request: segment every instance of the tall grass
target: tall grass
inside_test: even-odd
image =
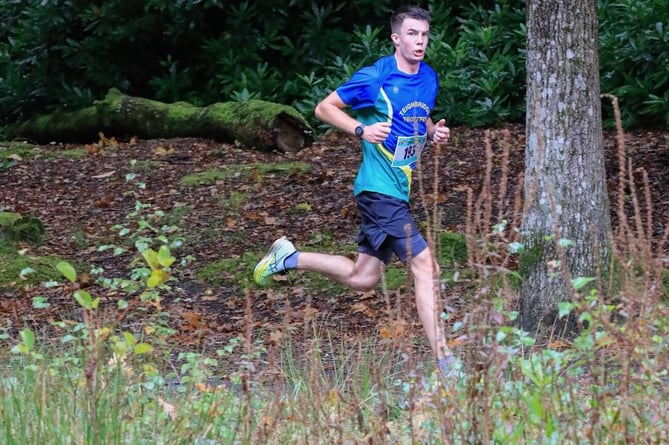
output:
[[[667,246],[669,228],[654,236],[648,177],[628,160],[621,126],[619,130],[618,161],[620,187],[616,207],[614,266],[615,285],[606,292],[580,292],[559,307],[562,316],[574,315],[584,327],[572,340],[557,339],[541,345],[515,324],[517,302],[515,245],[522,214],[521,180],[510,178],[508,166],[511,141],[509,132],[486,132],[486,172],[481,190],[462,189],[468,209],[466,223],[467,261],[460,272],[446,271],[444,296],[459,292],[459,302],[444,301],[444,314],[451,346],[464,362],[465,378],[443,381],[436,373],[427,349],[413,340],[409,296],[386,294],[387,318],[374,339],[349,334],[333,336],[312,313],[304,313],[302,330],[293,328],[294,316],[265,343],[258,341],[250,293],[247,297],[246,332],[216,351],[181,352],[176,360],[165,358],[174,352],[158,342],[150,354],[124,354],[118,339],[90,348],[90,339],[100,337],[105,321],[89,324],[59,324],[52,339],[35,346],[30,336],[9,337],[0,375],[0,435],[6,444],[241,444],[472,443],[525,444],[666,443],[669,439],[668,372],[669,312],[667,308]],[[435,199],[425,206],[430,242],[439,250],[439,209]],[[493,191],[492,174],[499,175],[499,189]],[[136,347],[135,339],[126,337],[126,343]],[[420,182],[421,195],[430,186]]]

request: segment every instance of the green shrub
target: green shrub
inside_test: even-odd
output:
[[[491,10],[472,4],[462,11],[463,16],[457,18],[459,25],[449,23],[444,26],[441,21],[436,21],[434,42],[427,59],[440,75],[440,94],[435,112],[439,116],[446,116],[450,122],[475,126],[494,125],[511,121],[520,122],[525,118],[524,88],[519,87],[525,85],[525,58],[524,54],[525,38],[525,11],[517,1],[500,1]],[[447,38],[452,34],[458,39]]]
[[[626,127],[637,126],[659,126],[669,124],[669,9],[665,1],[659,0],[600,0],[599,9],[601,92],[614,94],[619,98],[623,122]],[[604,110],[610,122],[613,118],[613,111],[605,107]]]
[[[70,0],[36,2],[25,0],[0,0],[0,131],[4,125],[59,108],[74,109],[89,105],[114,86],[125,93],[169,102],[184,101],[200,106],[215,102],[255,98],[292,105],[317,127],[313,112],[314,105],[356,69],[391,51],[388,22],[393,3],[385,0],[368,0],[357,2],[268,1],[261,3],[186,0],[178,2],[149,1],[141,2],[106,1],[100,5]],[[434,1],[427,2],[433,16],[431,44],[426,59],[440,75],[441,89],[434,114],[445,117],[451,125],[485,126],[524,121],[525,99],[525,2],[518,0],[481,0],[460,5]],[[662,0],[599,0],[601,90],[619,96],[626,126],[669,124],[669,10]]]

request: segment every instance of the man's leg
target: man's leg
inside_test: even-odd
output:
[[[274,242],[265,256],[259,261],[254,270],[254,279],[258,284],[263,285],[268,277],[276,273],[291,269],[298,269],[317,272],[322,274],[333,280],[357,290],[366,291],[372,290],[381,278],[384,268],[384,263],[381,259],[367,253],[359,252],[356,262],[344,256],[319,253],[297,251],[293,244],[284,236]],[[388,250],[387,254],[391,254]]]
[[[419,317],[422,323],[428,340],[437,360],[442,360],[450,353],[448,353],[437,301],[439,295],[437,286],[434,281],[439,277],[438,267],[434,261],[430,249],[428,247],[410,260],[410,267],[414,280],[416,304]]]
[[[355,262],[345,256],[308,252],[300,252],[298,258],[297,265],[297,269],[311,271],[319,273],[339,283],[361,291],[368,291],[374,289],[381,277],[385,266],[381,260],[371,255],[364,253],[359,253]]]

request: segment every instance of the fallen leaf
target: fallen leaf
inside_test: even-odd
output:
[[[351,306],[351,310],[354,312],[359,312],[363,313],[368,316],[373,317],[377,315],[377,311],[371,308],[364,303],[360,302],[357,303]]]
[[[176,415],[176,406],[171,404],[167,402],[159,396],[157,400],[159,404],[163,410],[164,414],[165,412],[171,420],[176,420],[177,416]]]
[[[206,393],[212,393],[217,392],[226,388],[223,385],[213,386],[201,383],[196,383],[195,386],[199,391]]]
[[[86,144],[84,147],[87,153],[92,155],[96,155],[100,153],[101,152],[101,148],[99,145],[95,144]]]
[[[217,301],[219,298],[219,296],[214,294],[206,293],[202,296],[201,300],[204,301]]]
[[[282,340],[284,336],[283,332],[279,330],[274,330],[276,331],[271,332],[269,337],[269,341],[271,345],[275,346],[281,343]]]
[[[405,338],[407,334],[408,330],[408,323],[404,320],[392,320],[390,323],[380,326],[379,331],[379,336],[383,339],[398,339]]]
[[[101,179],[106,178],[112,176],[115,172],[115,170],[113,170],[100,174],[96,175],[91,178],[96,179]]]
[[[155,154],[158,155],[165,155],[174,153],[175,150],[173,148],[169,148],[159,147],[157,149],[156,147]]]
[[[561,340],[556,340],[551,342],[550,342],[548,346],[551,349],[569,349],[570,347],[569,343],[566,342]]]
[[[468,339],[468,337],[466,334],[457,337],[449,341],[448,340],[448,345],[447,345],[449,349],[453,349],[459,346],[464,344]]]
[[[189,325],[196,329],[199,329],[203,327],[203,324],[201,320],[201,315],[200,313],[192,312],[183,312],[179,315],[189,323]]]

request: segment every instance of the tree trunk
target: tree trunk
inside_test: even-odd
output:
[[[525,250],[520,264],[524,280],[521,290],[521,326],[528,331],[540,335],[557,321],[558,303],[570,299],[575,293],[570,281],[575,278],[599,276],[610,255],[610,220],[604,161],[598,62],[597,0],[532,0],[528,2],[527,63],[527,105],[525,167],[525,204],[522,233]]]
[[[43,144],[53,141],[66,142],[88,142],[97,140],[99,132],[122,139],[134,136],[145,139],[180,137],[202,137],[230,143],[238,142],[245,146],[267,151],[272,150],[295,152],[311,145],[313,141],[312,128],[298,112],[289,106],[258,100],[218,103],[205,107],[196,107],[184,102],[168,104],[144,98],[127,96],[112,88],[103,100],[94,102],[94,106],[78,111],[41,116],[26,122],[10,126],[9,131],[12,138],[27,139]]]

